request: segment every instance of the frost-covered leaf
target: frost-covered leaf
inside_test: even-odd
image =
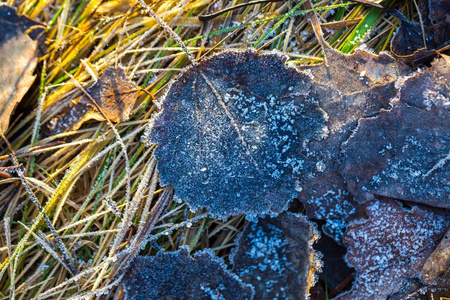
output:
[[[349,191],[361,202],[373,199],[376,195],[422,203],[437,207],[450,208],[450,165],[448,161],[450,157],[450,116],[448,108],[449,103],[450,87],[448,79],[450,74],[450,66],[440,65],[429,69],[410,78],[402,85],[400,96],[400,100],[395,102],[393,109],[386,111],[382,111],[378,117],[365,119],[360,122],[356,131],[343,147],[343,160],[341,172],[348,184]]]
[[[349,249],[346,258],[350,265],[354,266],[357,272],[357,276],[351,291],[340,296],[339,299],[386,299],[388,295],[397,292],[409,277],[420,277],[422,268],[427,258],[436,246],[440,238],[450,224],[449,216],[431,209],[415,207],[411,209],[404,209],[396,200],[373,200],[366,208],[369,219],[364,219],[352,222],[348,227],[344,237],[344,242]]]
[[[233,271],[245,282],[255,286],[255,299],[305,299],[309,293],[309,289],[315,282],[315,273],[320,267],[319,255],[313,251],[312,244],[320,237],[313,225],[303,216],[287,212],[275,218],[259,219],[258,223],[249,222],[237,239],[237,246],[232,254],[231,260],[233,265]]]
[[[108,119],[114,122],[120,122],[126,120],[129,116],[137,98],[138,90],[136,86],[128,77],[122,67],[108,67],[100,77],[97,83],[92,87],[88,91],[92,98],[94,99]],[[49,123],[49,128],[53,134],[71,130],[77,130],[85,121],[92,120],[104,121],[105,119],[103,115],[85,94],[71,102],[62,110],[60,114],[51,119]]]
[[[286,57],[278,54],[260,55],[252,51],[240,52],[225,52],[203,61],[197,66],[189,68],[173,82],[163,100],[161,113],[154,119],[148,141],[159,144],[155,154],[162,184],[173,184],[177,199],[185,200],[191,209],[206,208],[213,214],[223,218],[232,215],[246,213],[248,218],[266,214],[277,214],[285,210],[289,201],[295,197],[295,176],[302,172],[304,160],[301,154],[311,139],[321,139],[326,132],[324,112],[309,94],[311,83],[311,77],[285,65]]]
[[[352,196],[348,192],[342,176],[338,173],[340,145],[349,137],[352,131],[356,128],[358,119],[365,117],[376,115],[381,109],[390,107],[390,100],[395,97],[398,91],[395,87],[396,80],[409,72],[409,68],[396,62],[391,56],[385,54],[375,55],[366,51],[358,51],[351,55],[346,55],[330,50],[326,52],[327,64],[300,69],[312,73],[314,84],[310,93],[318,100],[328,117],[327,123],[329,130],[329,134],[327,138],[320,141],[312,141],[304,153],[306,157],[304,171],[300,175],[301,192],[299,196],[305,207],[309,216],[313,218],[327,220],[323,230],[338,241],[344,232],[348,220],[359,214]]]
[[[0,24],[1,28],[0,33],[0,133],[5,133],[8,128],[11,115],[15,107],[19,103],[34,81],[35,78],[34,71],[38,61],[37,54],[38,43],[31,38],[26,32],[28,26],[21,21],[22,19],[13,8],[4,5],[0,5]]]
[[[239,278],[228,270],[222,259],[215,257],[213,252],[209,249],[197,252],[192,257],[189,253],[188,248],[183,247],[179,250],[174,252],[160,252],[154,256],[138,256],[133,262],[126,274],[123,283],[125,295],[125,299],[135,300],[154,299],[247,299],[252,299],[253,295],[253,290],[251,286],[243,283]]]

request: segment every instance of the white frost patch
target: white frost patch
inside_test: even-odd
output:
[[[389,295],[398,291],[409,277],[420,277],[422,267],[429,254],[433,251],[441,236],[450,224],[450,220],[443,214],[437,213],[433,210],[416,207],[410,210],[405,210],[395,200],[378,200],[372,202],[367,208],[368,220],[355,221],[350,224],[344,238],[344,242],[348,247],[347,261],[357,270],[358,275],[350,292],[342,295],[339,299],[385,299]]]

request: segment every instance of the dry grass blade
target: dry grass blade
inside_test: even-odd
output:
[[[159,186],[159,174],[154,165],[154,147],[147,148],[140,138],[150,119],[158,108],[153,101],[161,98],[169,83],[181,70],[225,49],[232,50],[255,49],[262,54],[267,51],[277,50],[285,53],[293,65],[312,65],[323,61],[323,44],[349,54],[362,43],[377,52],[387,49],[397,21],[376,8],[339,1],[310,1],[311,6],[301,7],[302,1],[260,1],[226,0],[221,1],[193,0],[142,1],[22,0],[8,2],[15,5],[19,13],[45,24],[48,52],[38,65],[38,78],[20,104],[20,112],[12,116],[6,136],[11,142],[12,151],[0,140],[0,216],[4,221],[0,235],[0,297],[63,299],[72,298],[121,297],[120,277],[122,271],[136,255],[156,254],[159,250],[174,250],[185,244],[193,251],[209,247],[226,260],[236,236],[245,223],[240,215],[225,222],[208,217],[204,211],[189,212],[184,205],[172,201],[173,188]],[[84,89],[93,85],[108,68],[124,65],[124,71],[136,85],[139,96],[127,122],[112,124],[111,120],[86,122],[78,130],[52,135],[48,131],[49,122],[79,97],[87,97],[95,106],[97,100]],[[409,13],[408,19],[418,22],[419,18],[413,6],[389,0],[384,5]],[[202,21],[197,17],[221,12],[217,17]],[[77,269],[81,273],[72,277],[64,264],[75,273]],[[307,18],[314,15],[314,24]],[[52,248],[52,243],[59,244],[58,248]]]

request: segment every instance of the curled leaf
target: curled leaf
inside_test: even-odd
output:
[[[276,218],[259,219],[258,223],[249,222],[237,239],[237,246],[232,255],[231,259],[233,266],[233,271],[246,283],[253,285],[255,289],[255,299],[304,299],[308,297],[310,288],[316,282],[315,273],[320,267],[319,255],[313,250],[312,245],[320,237],[313,225],[303,216],[288,212],[280,215]]]
[[[138,90],[135,84],[127,76],[124,69],[120,67],[108,67],[100,77],[97,83],[87,91],[96,102],[108,119],[114,122],[120,122],[126,120],[129,116],[137,98]],[[89,120],[105,121],[105,117],[85,94],[71,102],[60,113],[50,120],[49,124],[49,128],[53,134],[79,129],[83,123]]]
[[[0,133],[5,133],[8,128],[11,115],[15,107],[19,103],[34,81],[35,77],[34,72],[38,61],[37,54],[37,42],[30,38],[30,36],[26,33],[27,27],[22,21],[13,8],[6,6],[0,5],[0,25],[2,29],[0,31]]]
[[[231,215],[246,213],[248,218],[266,214],[275,215],[285,210],[289,201],[295,197],[295,176],[301,172],[304,161],[300,153],[312,139],[322,139],[326,132],[324,112],[309,94],[311,83],[309,76],[285,66],[286,57],[278,54],[259,55],[251,51],[241,52],[226,52],[216,55],[185,71],[170,87],[162,102],[162,110],[153,121],[151,130],[148,137],[150,142],[159,144],[155,154],[162,184],[173,184],[177,198],[185,200],[191,209],[206,208],[214,215],[224,218]]]
[[[243,283],[239,278],[228,270],[222,259],[215,257],[211,250],[205,250],[197,252],[191,257],[188,248],[183,248],[174,252],[160,252],[155,256],[138,256],[134,261],[125,275],[123,283],[125,294],[125,299],[149,299],[252,299],[253,295],[253,290],[251,286]]]
[[[343,147],[343,160],[341,172],[348,184],[349,191],[361,202],[373,199],[377,195],[416,202],[444,208],[450,208],[450,165],[448,161],[450,157],[450,118],[448,108],[450,89],[448,78],[450,71],[450,66],[441,65],[431,68],[408,79],[401,88],[400,100],[395,102],[392,110],[382,111],[378,117],[361,120],[356,131]]]
[[[447,215],[428,208],[413,207],[412,209],[404,209],[397,201],[390,200],[377,200],[370,202],[366,209],[369,219],[354,221],[349,225],[344,237],[344,242],[348,248],[347,261],[357,270],[357,276],[351,291],[342,295],[337,299],[386,299],[388,295],[397,292],[409,277],[420,277],[422,268],[427,258],[436,246],[440,238],[450,224],[450,220]]]

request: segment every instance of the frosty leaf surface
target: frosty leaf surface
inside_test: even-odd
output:
[[[253,290],[251,286],[245,284],[235,275],[228,270],[222,259],[215,257],[211,250],[205,250],[197,252],[192,256],[189,253],[187,248],[183,248],[174,252],[160,252],[154,256],[138,256],[133,262],[126,274],[123,283],[125,295],[125,299],[134,300],[140,299],[144,300],[159,299],[209,299],[213,300],[218,299],[252,299],[253,295]]]
[[[326,51],[327,64],[310,67],[303,67],[299,70],[311,73],[313,84],[311,93],[328,115],[327,124],[329,131],[328,137],[319,141],[312,141],[304,154],[306,158],[304,170],[300,175],[300,182],[301,190],[299,197],[303,203],[309,216],[313,218],[327,220],[323,231],[339,242],[349,220],[359,214],[359,210],[347,188],[342,176],[338,172],[340,146],[350,135],[357,125],[358,119],[376,115],[381,109],[390,107],[390,100],[395,97],[398,91],[395,87],[396,80],[409,72],[409,68],[396,62],[391,56],[385,54],[375,55],[369,52],[360,50],[351,55],[342,54],[331,50]]]
[[[129,116],[137,98],[138,90],[135,84],[127,76],[123,68],[119,67],[108,67],[100,77],[97,83],[87,91],[94,99],[108,119],[114,122],[120,122],[126,120]],[[83,123],[89,120],[105,121],[105,117],[85,94],[71,102],[56,116],[49,121],[49,128],[53,134],[79,129]]]
[[[412,209],[405,209],[396,201],[390,200],[377,200],[370,202],[366,209],[369,219],[365,219],[354,221],[349,225],[344,237],[344,242],[348,248],[346,259],[357,270],[357,275],[351,291],[342,295],[337,299],[386,299],[388,295],[397,292],[409,277],[420,277],[422,268],[427,258],[437,245],[440,238],[450,224],[450,219],[447,215],[428,208],[413,207]]]
[[[28,26],[21,21],[22,19],[17,14],[15,9],[4,5],[0,5],[0,25],[2,29],[0,32],[0,133],[5,133],[8,128],[11,115],[15,107],[19,103],[34,81],[35,77],[34,72],[38,62],[37,53],[38,43],[31,38],[26,32]]]
[[[341,172],[348,184],[349,191],[361,202],[373,199],[377,195],[416,202],[444,208],[450,208],[450,165],[448,161],[450,157],[450,117],[448,108],[450,89],[449,81],[450,67],[445,65],[431,68],[408,79],[401,88],[400,101],[395,101],[393,109],[386,111],[382,111],[378,117],[361,120],[356,131],[343,147],[343,160]]]
[[[162,184],[173,184],[177,199],[185,200],[191,209],[206,208],[213,214],[223,218],[232,215],[246,213],[249,218],[266,214],[277,214],[285,210],[289,201],[295,197],[295,177],[302,172],[304,160],[300,153],[312,139],[320,140],[326,133],[324,112],[309,94],[311,80],[309,76],[285,65],[286,57],[278,54],[259,55],[252,51],[240,52],[224,52],[202,62],[197,66],[187,69],[170,87],[162,102],[162,110],[153,121],[148,141],[158,144],[155,154]]]
[[[237,246],[232,255],[233,272],[237,274],[244,282],[253,285],[255,289],[255,299],[305,299],[309,293],[309,289],[315,283],[315,272],[320,266],[317,253],[313,250],[312,245],[319,237],[313,225],[303,216],[288,212],[280,215],[276,218],[259,219],[258,223],[249,222],[237,239]]]

